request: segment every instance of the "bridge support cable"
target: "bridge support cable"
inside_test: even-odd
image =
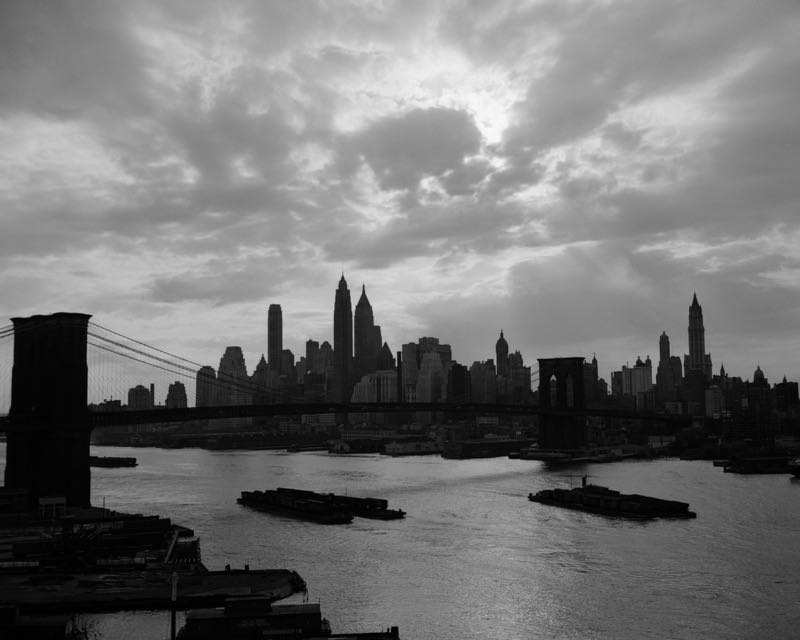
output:
[[[166,378],[162,373],[156,374],[162,379],[173,383],[177,377],[189,382],[188,397],[196,381],[197,371],[179,363],[147,353],[141,349],[131,347],[114,341],[103,343],[103,338],[91,333],[87,344],[107,355],[142,365],[135,370],[120,374],[123,368],[119,361],[111,362],[109,357],[93,359],[93,380],[98,390],[102,390],[104,397],[110,393],[109,400],[115,393],[119,395],[125,393],[127,389],[146,382],[150,379],[155,371],[170,374],[172,378]],[[254,394],[258,388],[249,381],[222,374],[210,383],[213,387],[231,389],[248,394]]]
[[[94,323],[90,323],[88,335],[89,344],[98,355],[92,358],[93,376],[93,399],[99,402],[101,389],[103,402],[116,394],[121,404],[128,389],[147,381],[155,374],[161,384],[171,384],[176,378],[167,379],[164,374],[169,374],[187,382],[186,387],[188,404],[193,404],[197,375],[203,365]],[[234,376],[215,369],[214,379],[206,382],[214,391],[232,393],[266,402],[272,402],[286,398],[256,384],[252,379]],[[116,371],[126,368],[129,373],[122,376],[112,373],[114,365],[110,364],[113,358],[117,359]],[[128,363],[127,367],[121,366],[123,361]]]
[[[144,357],[138,357],[134,354],[125,352],[90,340],[88,344],[111,354],[137,362],[151,368],[166,372],[187,379],[193,383],[196,378],[196,372],[177,363],[171,362],[158,358],[158,362],[147,361],[147,355],[139,352]],[[226,374],[218,374],[218,378],[209,384],[219,388],[229,388],[231,384],[238,391],[253,393],[258,390],[255,384]]]
[[[143,348],[148,352],[152,351],[159,354],[155,359],[162,358],[162,363],[183,369],[195,379],[198,372],[205,365],[146,343],[90,321],[90,329],[94,329],[94,333],[104,332],[115,337],[116,342],[125,341]],[[229,388],[233,387],[237,391],[248,393],[258,392],[260,394],[266,393],[267,401],[272,402],[285,399],[284,395],[273,390],[259,388],[250,381],[235,377],[221,372],[213,366],[217,380],[214,386]],[[114,341],[109,336],[104,336],[100,339]],[[300,401],[304,398],[297,396],[292,399]]]

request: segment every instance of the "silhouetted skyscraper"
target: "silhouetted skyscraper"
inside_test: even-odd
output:
[[[452,350],[450,345],[446,344],[441,344],[438,338],[434,337],[421,337],[418,341],[418,359],[421,367],[421,361],[424,354],[430,351],[435,351],[439,355],[442,365],[445,366],[452,360]]]
[[[419,349],[417,343],[407,343],[402,346],[401,356],[402,388],[402,400],[412,402],[416,400],[416,385],[418,377],[419,367]]]
[[[254,388],[247,372],[244,356],[240,346],[228,346],[221,358],[218,370],[215,405],[238,405],[251,404],[253,400],[253,392]],[[215,422],[219,427],[230,428],[252,424],[252,418],[231,418]]]
[[[237,346],[228,346],[221,359],[218,370],[217,405],[238,405],[251,403],[252,390],[241,347]]]
[[[333,349],[331,345],[328,341],[324,341],[319,348],[316,373],[325,374],[328,370],[328,369],[334,366],[334,362]]]
[[[525,367],[523,357],[519,350],[517,350],[508,356],[507,361],[507,378],[509,382],[509,390],[510,396],[509,400],[515,403],[519,403],[527,399],[531,391],[531,374],[530,367]]]
[[[662,332],[659,341],[659,361],[657,366],[656,379],[656,400],[659,408],[667,402],[675,401],[677,397],[676,389],[680,379],[676,380],[674,374],[672,358],[670,354],[670,342],[666,332]]]
[[[290,381],[295,381],[295,364],[294,355],[292,351],[288,349],[284,349],[281,353],[281,376],[287,376]]]
[[[689,348],[689,370],[702,370],[704,365],[705,346],[702,308],[699,304],[695,292],[689,311],[689,324],[688,328]]]
[[[270,400],[268,393],[269,383],[269,368],[263,353],[250,379],[251,385],[253,388],[253,404],[267,404]]]
[[[384,342],[380,352],[379,351],[377,366],[377,370],[390,370],[395,368],[395,360],[391,350],[387,343]]]
[[[466,366],[453,362],[447,374],[447,400],[450,402],[469,402],[471,399],[471,383],[469,370]],[[458,414],[454,414],[450,419],[459,419]]]
[[[684,364],[685,374],[688,378],[690,371],[702,371],[706,379],[710,379],[712,372],[712,364],[710,354],[706,354],[705,349],[704,329],[702,308],[699,304],[695,293],[689,311],[689,325],[688,329],[689,347],[689,354],[684,359]]]
[[[281,373],[281,354],[283,349],[282,342],[282,310],[280,304],[270,304],[268,311],[268,343],[267,358],[269,368],[277,373]]]
[[[471,394],[473,402],[484,403],[492,403],[496,402],[497,389],[496,380],[497,371],[493,359],[490,359],[484,362],[474,361],[470,368]]]
[[[375,371],[377,367],[377,357],[381,344],[375,340],[379,338],[380,328],[374,325],[373,310],[365,292],[365,286],[362,284],[362,293],[355,309],[354,318],[354,370],[355,378],[360,380],[365,374]]]
[[[319,342],[309,339],[306,343],[305,354],[306,370],[315,373],[323,373],[324,371],[319,371],[319,355],[320,347]]]
[[[132,410],[152,409],[154,403],[149,389],[142,385],[138,385],[135,387],[128,390],[128,408]]]
[[[670,358],[670,342],[666,332],[662,332],[662,333],[659,339],[659,367],[663,365],[668,365]]]
[[[508,344],[503,335],[503,331],[501,330],[499,338],[496,343],[496,354],[497,372],[499,376],[505,377],[509,377],[509,366],[508,357],[509,349]]]
[[[339,388],[336,399],[342,402],[349,401],[352,381],[353,333],[353,316],[349,289],[342,273],[335,296],[334,319],[334,367],[338,381]]]
[[[165,404],[166,408],[186,408],[188,405],[186,390],[184,385],[181,381],[177,381],[169,385],[168,389],[168,393],[165,400]]]
[[[195,407],[213,406],[215,404],[216,372],[214,368],[210,366],[204,366],[198,372],[196,378],[196,390]]]

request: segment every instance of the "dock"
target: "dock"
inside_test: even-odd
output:
[[[6,573],[0,576],[0,597],[5,604],[17,606],[24,615],[71,613],[77,611],[85,613],[143,610],[168,610],[174,605],[171,601],[173,570],[141,570],[132,571],[69,573]],[[270,601],[278,600],[306,590],[305,583],[296,572],[286,569],[234,570],[184,572],[178,574],[176,607],[180,609],[221,606],[231,597],[259,596]]]

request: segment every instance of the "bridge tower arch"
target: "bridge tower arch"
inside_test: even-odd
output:
[[[12,318],[14,329],[14,355],[5,476],[5,487],[28,490],[29,508],[36,509],[41,496],[64,496],[68,506],[90,506],[89,428],[87,402],[88,371],[87,366],[87,331],[90,314],[63,313],[36,315],[25,318]]]
[[[567,409],[575,411],[575,414],[559,415],[543,414],[540,419],[540,429],[539,444],[542,449],[579,449],[586,445],[585,415],[582,410],[586,409],[586,402],[583,373],[584,357],[538,358],[539,370],[539,402],[541,407],[548,409]]]

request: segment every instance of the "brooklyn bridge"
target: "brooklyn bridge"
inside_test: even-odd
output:
[[[89,314],[63,312],[12,319],[12,324],[0,329],[0,344],[13,342],[13,354],[0,364],[0,371],[11,371],[9,414],[0,418],[0,430],[7,435],[5,488],[27,490],[30,505],[34,509],[40,496],[65,495],[68,505],[89,506],[90,497],[89,443],[92,430],[123,425],[152,424],[265,416],[295,416],[311,414],[337,414],[345,419],[348,414],[370,413],[441,412],[460,414],[538,416],[540,434],[550,434],[550,441],[579,442],[587,417],[636,419],[681,424],[685,418],[649,412],[587,406],[583,386],[583,357],[538,359],[538,404],[480,403],[465,401],[405,402],[400,401],[363,403],[314,401],[299,398],[292,402],[284,401],[172,408],[114,411],[88,405],[89,379],[94,375],[86,354],[103,353],[103,379],[112,379],[116,358],[125,363],[131,361],[179,376],[195,377],[198,364],[136,340],[123,344],[123,335],[91,323]]]

